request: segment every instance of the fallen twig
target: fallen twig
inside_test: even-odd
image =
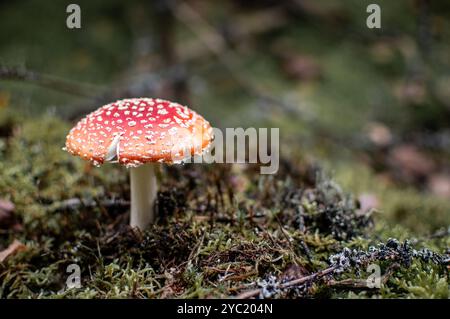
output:
[[[378,287],[370,287],[367,282],[367,279],[355,279],[349,278],[351,279],[346,279],[338,281],[332,280],[331,280],[326,284],[329,286],[334,288],[355,289],[371,289],[380,288]],[[388,268],[383,276],[381,276],[380,281],[381,284],[385,284],[393,274],[395,270],[399,268],[401,266],[397,263],[395,263],[388,267]]]
[[[97,86],[90,84],[79,83],[71,81],[55,76],[41,73],[23,68],[0,66],[0,80],[6,80],[21,81],[33,83],[43,87],[70,94],[79,96],[92,98],[95,94],[95,92],[101,89]]]
[[[291,287],[293,286],[300,285],[309,281],[312,280],[323,277],[333,272],[337,267],[335,266],[331,266],[333,267],[330,267],[315,273],[311,275],[299,278],[280,284],[277,288],[282,288],[280,289]],[[246,299],[258,296],[262,291],[262,289],[254,289],[240,294],[235,298],[240,299]]]

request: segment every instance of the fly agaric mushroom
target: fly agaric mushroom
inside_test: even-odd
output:
[[[65,149],[70,153],[92,162],[96,167],[106,162],[115,162],[124,165],[130,169],[131,196],[131,207],[130,226],[143,229],[154,221],[153,207],[157,192],[157,182],[155,174],[155,166],[159,163],[179,163],[193,156],[202,154],[211,144],[213,137],[213,130],[209,123],[204,118],[188,108],[179,104],[161,99],[145,98],[135,98],[120,100],[103,106],[80,120],[67,136]]]

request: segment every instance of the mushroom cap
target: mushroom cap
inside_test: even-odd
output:
[[[66,150],[70,153],[91,161],[95,165],[99,165],[107,161],[115,161],[127,166],[137,166],[149,162],[174,163],[180,162],[195,155],[201,155],[210,145],[213,138],[213,131],[208,121],[187,107],[176,103],[161,99],[145,98],[133,98],[120,100],[103,106],[79,121],[75,127],[71,129],[66,139]]]

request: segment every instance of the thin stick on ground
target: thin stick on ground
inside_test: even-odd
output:
[[[325,276],[331,273],[338,267],[334,266],[331,266],[333,267],[330,267],[315,273],[311,275],[299,278],[280,284],[278,288],[282,288],[281,289],[290,287],[303,284],[311,280],[314,280]],[[254,289],[240,294],[235,298],[240,299],[246,299],[256,297],[262,292],[262,289]]]
[[[94,85],[70,81],[66,79],[51,75],[41,73],[22,68],[0,66],[0,80],[7,80],[28,82],[33,83],[39,86],[62,92],[78,96],[90,98],[94,97],[96,91],[99,91],[99,87]]]
[[[353,279],[349,278],[351,279],[346,279],[338,281],[332,280],[326,284],[332,288],[352,289],[356,289],[358,290],[380,288],[378,287],[373,287],[369,286],[366,279]],[[400,268],[400,265],[398,263],[394,263],[387,269],[385,274],[380,278],[380,284],[386,284],[391,277],[394,273],[396,269]]]

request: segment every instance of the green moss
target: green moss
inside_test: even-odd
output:
[[[371,223],[371,216],[356,214],[357,202],[335,182],[302,159],[284,159],[278,175],[268,177],[259,176],[256,166],[204,165],[166,166],[158,199],[160,203],[159,222],[143,233],[133,232],[128,226],[128,206],[111,198],[127,200],[129,189],[126,168],[107,165],[101,168],[94,168],[61,150],[69,125],[54,116],[47,115],[37,119],[19,118],[1,121],[10,123],[10,134],[2,135],[0,195],[15,204],[15,221],[20,227],[1,228],[0,248],[4,248],[15,238],[26,244],[28,250],[9,257],[0,267],[0,298],[197,298],[234,296],[252,287],[266,287],[270,277],[280,282],[297,266],[308,274],[329,267],[329,257],[345,248],[364,250],[389,238],[412,239],[416,248],[428,248],[443,255],[450,244],[449,236],[433,238],[423,236],[420,231],[433,229],[446,220],[424,219],[422,209],[432,209],[434,201],[413,201],[398,190],[411,216],[399,220],[390,211],[395,205],[384,208],[385,213],[377,215],[375,228]],[[272,297],[368,297],[391,298],[396,297],[449,298],[448,275],[443,267],[414,259],[411,265],[396,269],[381,289],[357,291],[349,288],[334,288],[329,286],[329,278],[312,283],[306,287],[295,287],[277,293]],[[74,262],[81,268],[81,288],[65,289],[67,277],[66,267]],[[366,270],[349,269],[333,279],[367,279]],[[90,205],[67,205],[67,199],[81,199]],[[421,219],[423,227],[413,227],[416,219]],[[382,270],[388,269],[392,262],[383,261]]]

